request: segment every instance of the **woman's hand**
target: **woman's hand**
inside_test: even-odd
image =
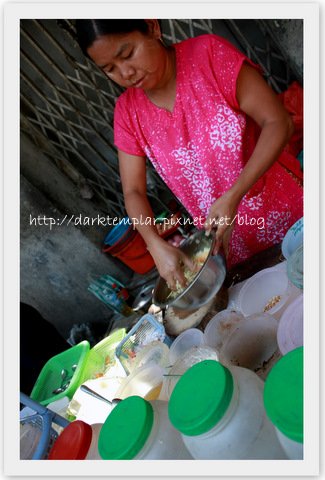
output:
[[[218,199],[211,205],[209,213],[204,225],[207,235],[213,228],[216,232],[216,243],[213,251],[213,255],[216,255],[221,245],[223,245],[226,256],[228,252],[228,246],[230,237],[235,223],[235,219],[238,207],[239,201],[232,193],[230,189],[227,192]]]
[[[180,250],[169,244],[165,241],[161,239],[157,239],[157,241],[153,242],[148,249],[154,260],[157,268],[161,277],[164,278],[171,290],[176,290],[176,280],[183,286],[186,286],[186,280],[183,269],[185,266],[193,272],[195,268],[195,263]]]

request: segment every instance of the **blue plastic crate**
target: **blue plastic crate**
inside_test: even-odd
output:
[[[47,459],[50,450],[58,436],[58,432],[55,430],[54,425],[64,428],[69,425],[69,421],[42,405],[32,399],[22,392],[20,394],[20,403],[28,407],[36,413],[20,419],[20,425],[31,424],[41,433],[38,442],[31,459],[36,460]]]
[[[149,314],[145,314],[128,333],[116,348],[116,355],[128,375],[132,367],[132,363],[136,357],[137,353],[146,345],[154,341],[159,340],[166,344],[169,348],[172,342],[172,339],[166,335],[164,326],[156,320],[154,316]]]

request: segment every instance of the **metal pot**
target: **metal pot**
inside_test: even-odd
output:
[[[210,235],[206,236],[205,231],[201,230],[194,234],[182,244],[180,248],[185,254],[191,258],[196,254],[208,246],[209,250],[208,257],[200,270],[189,285],[176,297],[169,297],[171,291],[163,277],[159,277],[154,290],[153,297],[153,303],[161,308],[165,308],[172,305],[174,307],[185,310],[193,310],[206,304],[214,297],[221,287],[226,275],[226,271],[224,258],[220,255],[212,256],[212,253],[215,242],[215,233],[212,231]]]

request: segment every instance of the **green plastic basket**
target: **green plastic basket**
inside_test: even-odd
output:
[[[91,350],[92,351],[101,356],[102,359],[106,368],[107,369],[111,365],[115,363],[115,351],[117,346],[123,339],[126,335],[126,328],[121,328],[116,330],[108,336],[95,345]]]
[[[71,399],[79,386],[87,380],[94,377],[96,373],[104,371],[104,364],[103,359],[97,352],[91,351],[89,342],[85,340],[74,346],[51,358],[44,366],[39,375],[31,393],[31,398],[43,405],[47,405],[52,402],[67,396]],[[62,382],[61,373],[63,369],[67,370],[67,375],[66,380],[70,380],[69,386],[62,392],[55,394],[54,391],[61,386]],[[73,365],[76,365],[75,370],[71,369]]]

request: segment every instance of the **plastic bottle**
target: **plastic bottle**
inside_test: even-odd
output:
[[[190,368],[178,382],[174,389],[169,402],[169,417],[172,424],[181,432],[185,445],[195,459],[214,459],[218,460],[241,459],[282,459],[286,457],[278,439],[274,427],[266,416],[263,403],[263,383],[254,372],[237,366],[227,368],[215,360],[204,360]]]
[[[107,418],[100,432],[98,444],[98,449],[100,454],[103,459],[112,460],[138,460],[143,459],[148,460],[171,459],[190,459],[192,458],[185,446],[179,433],[170,423],[168,417],[168,405],[166,402],[157,400],[150,402],[138,396],[131,396],[119,403]]]
[[[283,448],[290,459],[303,459],[303,346],[289,352],[276,363],[270,372],[265,382],[264,395],[264,402],[267,415],[275,426],[278,437]]]
[[[90,425],[80,420],[73,421],[63,431],[54,443],[50,451],[48,458],[50,460],[100,460],[101,458],[98,452],[98,438],[101,427],[102,429],[102,424],[96,424]]]

